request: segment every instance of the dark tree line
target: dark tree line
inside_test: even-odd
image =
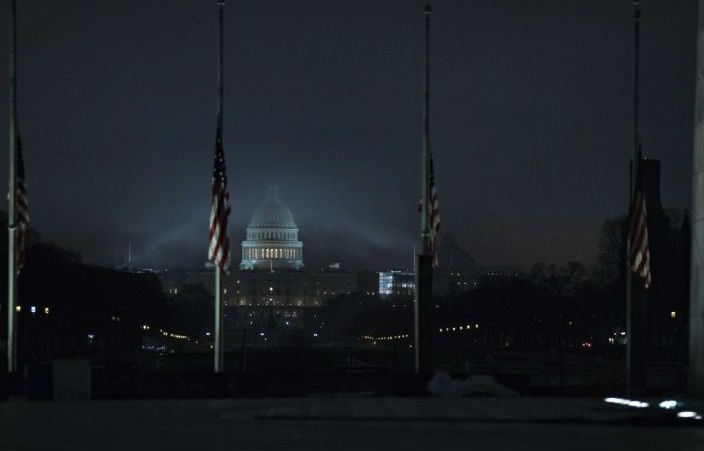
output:
[[[172,301],[163,294],[160,280],[153,274],[132,273],[102,266],[83,263],[79,253],[44,240],[32,228],[27,242],[25,264],[18,276],[18,310],[17,314],[18,354],[19,361],[65,356],[86,355],[93,352],[130,352],[141,348],[145,324],[150,328],[146,334],[157,336],[159,329],[178,330],[177,315]],[[4,257],[0,262],[0,290],[2,294],[0,331],[0,348],[5,349],[7,342],[7,299],[7,261]],[[7,256],[7,230],[3,227],[0,233],[0,252]]]
[[[625,328],[625,253],[626,217],[622,216],[605,221],[599,231],[597,262],[590,267],[574,260],[560,265],[537,263],[522,277],[481,277],[475,289],[435,297],[434,322],[438,347],[454,343],[454,334],[439,329],[463,326],[462,340],[484,348],[503,348],[536,350],[579,349],[609,345],[620,341],[620,334]],[[646,299],[634,298],[634,302],[648,302],[648,336],[655,355],[665,349],[677,349],[677,357],[681,359],[685,352],[689,262],[689,231],[686,213],[668,210],[663,228],[652,231],[653,282]],[[324,311],[333,336],[341,340],[358,340],[362,335],[387,336],[406,332],[413,334],[412,301],[385,301],[358,294],[332,300]],[[473,326],[469,333],[466,328],[469,323]]]
[[[84,354],[91,351],[121,351],[140,348],[144,325],[153,331],[169,327],[170,309],[158,278],[152,274],[136,274],[96,265],[89,265],[82,263],[78,254],[47,242],[38,242],[28,246],[26,252],[26,264],[19,275],[18,284],[18,303],[21,307],[18,317],[18,350],[20,356],[39,358],[50,356]]]

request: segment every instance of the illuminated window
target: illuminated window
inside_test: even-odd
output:
[[[670,312],[670,316],[672,319],[676,319],[677,315],[676,311],[672,311]]]

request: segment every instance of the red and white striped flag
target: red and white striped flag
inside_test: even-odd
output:
[[[437,250],[439,237],[440,225],[440,220],[438,200],[438,193],[434,173],[434,168],[432,154],[429,157],[429,188],[428,217],[429,237],[433,268],[438,266],[438,254]]]
[[[636,188],[635,199],[632,207],[630,219],[629,238],[630,251],[629,260],[629,266],[634,273],[642,278],[646,289],[650,286],[651,282],[650,257],[647,218],[646,199],[640,186]]]
[[[224,152],[220,132],[216,140],[216,145],[213,176],[211,194],[211,205],[209,239],[210,238],[208,258],[215,265],[225,272],[229,271],[230,261],[229,239],[228,232],[228,218],[230,213],[229,198]]]
[[[19,134],[17,134],[16,151],[16,156],[15,160],[16,168],[16,186],[15,190],[16,220],[15,243],[16,269],[18,273],[24,265],[25,261],[25,252],[26,242],[29,226],[29,221],[28,200],[25,179],[25,172],[21,140]]]

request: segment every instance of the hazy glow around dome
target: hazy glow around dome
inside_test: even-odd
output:
[[[278,189],[274,186],[269,186],[268,194],[264,203],[255,209],[248,227],[246,240],[242,242],[242,257],[240,269],[290,269],[297,270],[303,268],[302,251],[303,244],[298,238],[299,229],[289,208],[282,203],[278,195]]]

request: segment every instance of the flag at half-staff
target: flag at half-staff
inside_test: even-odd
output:
[[[433,267],[438,267],[438,243],[440,227],[440,220],[438,200],[438,192],[436,184],[432,154],[429,157],[429,178],[428,182],[429,184],[428,221],[429,233],[430,249],[432,257]]]
[[[211,203],[208,258],[216,267],[225,272],[229,272],[230,260],[229,240],[228,231],[228,218],[230,214],[229,194],[224,153],[221,134],[217,134],[213,176],[211,194]]]
[[[636,182],[634,196],[630,214],[629,239],[629,266],[632,272],[643,279],[643,283],[646,289],[650,286],[651,282],[650,257],[648,226],[648,218],[646,204],[646,199],[643,191],[640,177],[636,175]],[[640,173],[640,160],[637,165],[638,167],[636,171]]]
[[[28,200],[25,179],[25,172],[22,148],[22,143],[18,132],[17,136],[15,165],[16,164],[15,208],[16,220],[15,245],[16,271],[19,273],[25,262],[25,250],[26,242],[29,226]]]

